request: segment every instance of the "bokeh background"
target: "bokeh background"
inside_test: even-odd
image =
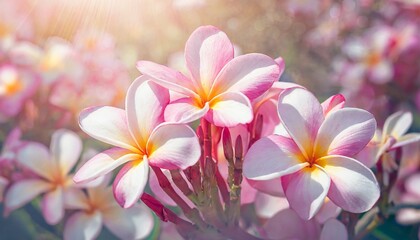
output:
[[[235,50],[237,55],[255,52],[263,53],[273,58],[282,57],[286,64],[286,70],[281,80],[295,82],[306,87],[322,100],[336,93],[342,93],[347,99],[346,105],[364,108],[374,113],[380,126],[390,114],[398,110],[408,110],[414,114],[414,122],[410,131],[420,131],[420,2],[407,0],[384,1],[364,0],[296,0],[89,0],[0,0],[0,67],[11,66],[30,75],[30,88],[37,89],[27,93],[16,106],[3,103],[8,94],[13,94],[13,89],[0,93],[1,130],[0,135],[3,141],[12,127],[18,126],[24,130],[24,139],[36,140],[48,144],[51,132],[55,129],[64,126],[80,133],[77,123],[78,112],[83,108],[94,105],[109,105],[122,106],[126,90],[132,80],[140,75],[135,66],[137,60],[148,60],[170,66],[181,71],[185,70],[183,56],[184,44],[193,30],[202,25],[213,25],[225,32],[236,46]],[[30,206],[11,214],[8,218],[0,218],[0,239],[55,239],[55,235],[39,230],[45,228],[58,232],[62,226],[51,227],[33,213],[35,209]],[[415,238],[418,229],[414,226],[402,226],[392,219],[374,232],[370,237],[374,239],[396,239]],[[105,229],[100,238],[113,238]],[[5,111],[10,105],[17,111]]]

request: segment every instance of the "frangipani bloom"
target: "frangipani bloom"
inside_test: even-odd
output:
[[[79,190],[75,190],[69,202],[71,205],[68,206],[69,209],[80,209],[69,217],[64,227],[64,239],[73,240],[73,239],[84,240],[94,239],[98,236],[103,224],[114,234],[120,239],[139,239],[144,238],[149,235],[153,228],[154,222],[153,217],[149,209],[142,205],[136,205],[128,209],[121,208],[115,201],[112,192],[112,187],[108,187],[106,184],[102,184],[97,187],[91,188],[87,188],[87,195],[83,192]]]
[[[19,208],[43,192],[44,194],[41,204],[42,212],[46,221],[50,224],[56,224],[63,218],[65,202],[71,198],[73,185],[72,177],[69,173],[79,158],[82,148],[82,143],[78,135],[68,130],[60,129],[53,134],[49,151],[44,145],[34,142],[28,143],[18,152],[17,159],[20,164],[29,169],[39,176],[39,178],[24,179],[16,182],[12,185],[6,193],[5,202],[5,211],[9,212]]]
[[[412,133],[406,134],[411,125],[413,121],[413,117],[411,113],[407,112],[399,111],[389,116],[386,120],[384,124],[383,131],[377,130],[375,136],[362,152],[360,154],[360,159],[366,166],[371,167],[375,165],[382,155],[384,155],[388,151],[401,147],[405,145],[420,141],[420,133]],[[398,166],[394,160],[386,156],[387,160],[384,167],[388,170],[394,169],[395,170]]]
[[[165,121],[190,122],[203,117],[212,124],[221,127],[230,127],[251,122],[253,118],[251,101],[267,91],[279,77],[279,67],[275,61],[266,55],[253,53],[234,58],[233,45],[225,34],[213,26],[203,26],[194,31],[186,43],[185,52],[186,65],[190,73],[189,78],[179,72],[153,62],[143,61],[138,62],[137,67],[141,73],[150,77],[159,84],[175,92],[181,93],[186,96],[170,103],[165,109]]]
[[[371,139],[376,129],[376,122],[372,115],[364,110],[351,108],[338,109],[324,116],[322,106],[314,96],[305,89],[297,88],[285,89],[280,96],[278,104],[278,110],[281,121],[291,138],[275,135],[262,138],[251,147],[244,159],[244,177],[255,180],[267,180],[280,177],[285,194],[292,208],[304,219],[311,219],[318,211],[327,197],[337,205],[347,211],[354,212],[364,212],[371,208],[379,197],[379,186],[371,170],[356,160],[350,157],[358,153]]]
[[[163,122],[163,112],[169,101],[169,91],[143,76],[133,82],[127,93],[125,110],[113,107],[94,107],[86,109],[80,114],[80,127],[91,136],[106,143],[117,146],[96,155],[79,169],[74,177],[75,182],[89,181],[110,172],[119,166],[124,165],[118,174],[113,184],[115,198],[120,205],[126,208],[132,206],[142,194],[148,178],[149,165],[165,169],[184,169],[195,164],[199,159],[201,151],[195,132],[188,126],[184,124],[167,123]]]

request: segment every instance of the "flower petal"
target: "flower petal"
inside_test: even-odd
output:
[[[303,219],[308,220],[314,217],[321,207],[329,190],[331,180],[325,171],[321,168],[315,165],[310,168],[308,167],[294,173],[282,177],[282,183],[285,194],[292,209],[296,211],[299,216]]]
[[[198,139],[195,133],[188,125],[182,124],[163,123],[156,128],[150,137],[148,144],[147,142],[148,157],[150,165],[166,169],[184,169],[195,164],[198,160],[201,154],[201,150]]]
[[[56,187],[53,191],[49,192],[46,193],[43,198],[41,203],[41,207],[43,215],[47,223],[54,225],[56,224],[63,218],[64,214],[64,202],[63,189],[60,187]]]
[[[299,147],[306,158],[311,155],[312,157],[313,145],[319,129],[324,119],[322,107],[314,95],[305,89],[299,88],[291,88],[283,91],[280,95],[278,105],[279,118],[289,134]]]
[[[138,143],[140,147],[145,147],[148,139],[151,133],[156,126],[164,120],[163,112],[166,106],[169,102],[169,94],[168,90],[149,80],[144,81],[140,78],[135,80],[128,89],[126,100],[126,111],[129,128],[133,137]]]
[[[271,195],[272,196],[281,197],[285,197],[281,182],[281,177],[277,177],[270,180],[266,180],[262,181],[247,179],[247,180],[250,185],[251,186],[256,189],[260,192]]]
[[[58,163],[62,176],[66,176],[77,162],[80,156],[82,149],[82,142],[79,136],[73,132],[68,130],[63,129],[59,129],[53,133],[50,147],[52,156],[54,160]]]
[[[387,118],[384,124],[383,131],[383,138],[385,138],[388,136],[391,136],[397,139],[404,135],[408,130],[412,124],[413,118],[412,114],[409,112],[408,112],[401,111],[394,113]]]
[[[129,161],[140,159],[142,158],[142,156],[125,149],[119,148],[111,148],[100,153],[96,155],[88,161],[78,170],[73,178],[73,180],[77,183],[87,182],[95,179],[110,172],[119,166]]]
[[[186,65],[190,72],[192,77],[196,82],[206,92],[210,90],[216,77],[224,66],[234,58],[234,51],[233,46],[226,34],[215,27],[211,26],[203,26],[196,29],[191,35],[187,41],[185,48],[185,53]]]
[[[162,65],[158,64],[148,61],[138,61],[137,64],[137,69],[143,74],[147,76],[152,78],[151,80],[168,89],[191,97],[198,96],[194,91],[194,86],[190,79],[189,79],[179,72]]]
[[[338,217],[341,211],[341,208],[340,208],[336,205],[327,197],[328,198],[325,198],[324,202],[318,213],[315,216],[316,221],[321,224],[323,224],[329,219]]]
[[[189,123],[199,119],[205,115],[209,110],[209,106],[207,102],[203,108],[197,106],[192,98],[182,98],[172,102],[166,107],[164,115],[165,117],[165,121],[171,122],[184,123]]]
[[[22,180],[12,184],[6,193],[4,202],[5,206],[5,213],[8,213],[23,206],[24,205],[29,202],[38,195],[47,191],[53,187],[50,183],[39,179],[25,179],[27,180]]]
[[[277,213],[285,209],[289,209],[289,204],[286,198],[284,197],[277,197],[262,193],[258,193],[256,197],[255,204],[255,210],[257,215],[262,218],[267,218],[267,219],[271,218]]]
[[[143,239],[147,237],[152,231],[154,226],[154,221],[153,216],[151,212],[148,208],[143,205],[136,205],[128,209],[123,209],[118,206],[110,208],[103,212],[104,224],[107,228],[119,238],[122,239]]]
[[[418,133],[408,133],[410,134],[406,134],[399,138],[395,144],[393,144],[389,150],[392,150],[397,148],[400,147],[420,141],[420,134]]]
[[[325,170],[331,178],[331,184],[328,196],[336,205],[347,211],[358,213],[364,212],[370,209],[376,202],[380,196],[379,185],[372,171],[361,163],[351,158],[343,156],[329,156],[321,158],[317,161]]]
[[[123,168],[119,172],[116,177],[114,181],[113,188],[114,196],[119,205],[125,208],[129,208],[136,203],[143,192],[148,179],[149,165],[148,160],[145,155],[141,162],[135,161],[130,162],[125,164]]]
[[[210,105],[210,109],[208,113],[205,117],[208,121],[219,127],[233,127],[239,124],[245,124],[251,122],[253,119],[253,113],[251,104],[248,98],[242,94],[237,92],[226,92],[217,96],[211,100]]]
[[[327,114],[333,111],[340,109],[342,109],[345,103],[345,99],[343,95],[341,94],[338,94],[334,95],[329,98],[322,103],[321,104],[323,111],[324,116],[327,116]]]
[[[343,223],[339,221],[336,219],[332,218],[327,221],[326,222],[323,227],[321,232],[320,239],[321,240],[346,240],[348,239],[348,235],[347,230]]]
[[[134,152],[139,152],[129,130],[126,116],[126,112],[122,109],[117,108],[113,107],[106,106],[104,107],[93,107],[85,109],[80,113],[79,124],[82,130],[92,137],[103,142],[119,147],[123,148],[128,149]]]
[[[240,92],[247,96],[251,100],[252,100],[260,96],[265,92],[279,79],[280,73],[279,65],[271,58],[265,55],[256,53],[244,55],[235,58],[226,65],[221,71],[214,83],[211,93],[214,96],[226,92]]]
[[[350,108],[345,108],[330,113],[322,124],[319,130],[315,145],[316,152],[316,156],[320,157],[328,155],[334,155],[353,156],[362,150],[369,142],[375,134],[376,126],[376,122],[372,114],[362,109]]]
[[[65,240],[72,240],[76,239],[81,240],[88,240],[95,239],[99,235],[102,225],[102,220],[101,216],[99,212],[95,212],[91,214],[88,214],[84,212],[77,212],[70,217],[67,221],[65,225],[63,235]]]
[[[86,195],[81,189],[77,188],[67,188],[65,189],[64,190],[64,207],[67,209],[87,209],[89,208],[89,204],[88,199]]]
[[[52,180],[54,176],[57,172],[56,162],[52,161],[50,153],[47,147],[39,143],[35,142],[30,142],[26,144],[21,148],[20,148],[17,154],[17,161],[25,167],[26,167],[30,170],[36,174],[49,180]]]
[[[254,180],[267,180],[293,173],[303,168],[309,164],[303,161],[298,148],[292,139],[281,136],[272,135],[260,139],[251,146],[244,158],[243,173],[245,177]]]

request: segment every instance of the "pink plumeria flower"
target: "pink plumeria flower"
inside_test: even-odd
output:
[[[64,239],[69,240],[75,239],[86,240],[96,239],[100,232],[103,225],[120,239],[141,239],[147,237],[153,229],[154,223],[153,217],[149,209],[143,205],[136,205],[128,209],[124,209],[115,203],[112,191],[112,187],[107,187],[106,181],[102,184],[93,188],[87,188],[87,194],[79,190],[74,190],[68,208],[78,210],[69,217],[64,227]]]
[[[72,175],[69,173],[79,158],[82,148],[82,143],[78,135],[68,130],[60,129],[53,133],[49,151],[44,145],[35,142],[27,143],[19,152],[17,156],[18,162],[38,175],[38,178],[25,179],[15,182],[9,189],[6,194],[5,201],[5,211],[10,212],[24,205],[40,194],[44,193],[41,205],[43,215],[46,221],[50,224],[56,224],[61,220],[64,215],[64,209],[65,203],[71,196],[73,186]]]
[[[80,128],[91,136],[106,143],[117,146],[96,155],[79,169],[74,177],[75,182],[89,181],[106,174],[118,167],[124,165],[118,174],[113,184],[115,197],[118,203],[125,208],[129,207],[136,203],[143,192],[148,179],[149,165],[165,169],[184,169],[195,164],[199,159],[201,152],[200,146],[195,133],[190,127],[184,124],[167,123],[163,122],[163,112],[169,101],[169,95],[168,90],[147,79],[145,75],[135,80],[130,87],[127,93],[125,110],[113,107],[94,107],[86,109],[80,113]]]
[[[379,186],[372,171],[356,160],[350,157],[358,153],[371,139],[376,129],[376,122],[372,115],[366,111],[360,109],[350,108],[338,109],[324,116],[322,106],[314,96],[305,89],[297,88],[291,88],[282,92],[279,99],[278,110],[281,121],[291,138],[278,135],[273,135],[260,139],[250,149],[244,159],[244,177],[255,180],[267,180],[280,177],[285,194],[292,208],[304,219],[310,219],[318,212],[327,196],[338,206],[349,212],[364,212],[371,208],[379,197]]]
[[[5,65],[0,67],[0,121],[3,121],[9,118],[17,115],[21,110],[26,100],[32,96],[36,91],[38,87],[39,80],[36,75],[32,72],[28,70],[19,68],[13,65]]]
[[[406,134],[411,125],[413,121],[413,117],[410,112],[398,111],[387,118],[384,124],[383,131],[377,130],[374,137],[371,141],[366,147],[360,154],[360,159],[365,165],[369,167],[373,167],[384,154],[397,148],[420,141],[420,133],[410,133]],[[393,157],[387,156],[386,159],[390,161],[386,161],[384,166],[388,171],[392,170],[396,170],[398,166]]]
[[[270,88],[279,77],[279,67],[274,60],[265,55],[256,53],[244,55],[234,58],[233,45],[224,32],[212,26],[203,26],[194,31],[186,43],[185,52],[186,64],[190,74],[190,79],[179,72],[153,62],[141,61],[137,63],[138,70],[145,75],[152,77],[155,82],[171,90],[187,96],[169,104],[165,111],[165,120],[185,123],[194,121],[203,117],[212,124],[221,127],[230,127],[251,122],[253,118],[252,107],[250,101],[258,97]]]

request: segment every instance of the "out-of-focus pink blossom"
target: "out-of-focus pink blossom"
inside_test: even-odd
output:
[[[338,206],[348,211],[355,212],[363,212],[369,210],[379,197],[379,186],[371,170],[351,157],[363,149],[373,136],[376,126],[376,122],[372,115],[364,110],[352,108],[346,108],[333,111],[324,118],[323,108],[316,98],[307,90],[299,88],[291,88],[283,91],[280,95],[278,106],[278,110],[281,122],[285,127],[291,138],[275,135],[268,136],[256,142],[250,149],[244,159],[244,177],[256,180],[267,180],[281,177],[282,185],[286,196],[292,208],[304,219],[311,219],[320,209],[326,196]]]
[[[135,205],[131,208],[125,210],[115,203],[112,192],[112,187],[107,187],[106,182],[94,188],[87,188],[87,194],[78,189],[74,189],[66,207],[70,209],[78,210],[68,218],[64,227],[64,238],[69,240],[76,239],[87,240],[96,239],[100,232],[103,225],[120,239],[142,239],[148,236],[152,231],[154,224],[153,217],[149,209],[142,205]]]
[[[401,197],[399,203],[410,204],[420,204],[420,192],[419,188],[420,180],[420,173],[412,174],[408,179],[406,179],[404,187],[405,187],[405,193]],[[397,221],[401,224],[407,225],[416,223],[420,222],[420,210],[407,208],[408,209],[399,210],[396,216]]]
[[[159,84],[171,90],[187,96],[169,104],[165,111],[165,120],[185,123],[193,121],[203,117],[212,124],[221,127],[230,127],[251,122],[253,118],[252,109],[250,101],[258,97],[270,88],[279,76],[279,68],[275,61],[269,57],[261,54],[248,54],[234,58],[233,46],[226,34],[212,26],[203,26],[194,31],[186,43],[185,52],[186,65],[191,75],[191,79],[176,71],[153,62],[141,61],[136,64],[140,72],[150,77]]]
[[[21,207],[40,194],[44,193],[41,205],[42,212],[45,219],[49,224],[56,224],[61,220],[64,215],[64,207],[66,203],[71,197],[74,186],[72,179],[72,175],[69,173],[79,158],[82,148],[82,143],[78,135],[68,130],[60,129],[53,134],[49,151],[44,145],[34,142],[29,142],[18,151],[17,158],[18,162],[36,174],[38,178],[23,179],[16,182],[8,189],[5,199],[5,212],[8,213]]]
[[[125,110],[113,107],[94,107],[86,109],[81,113],[79,123],[82,129],[91,136],[103,142],[116,146],[97,155],[90,160],[79,169],[74,177],[75,182],[89,181],[110,172],[119,166],[124,165],[118,174],[114,182],[114,194],[118,203],[125,208],[129,207],[136,203],[141,195],[147,182],[149,169],[149,165],[165,169],[184,169],[196,163],[201,153],[199,143],[195,133],[189,126],[183,124],[163,123],[163,112],[169,101],[169,91],[151,81],[147,77],[143,76],[134,81],[127,93]]]

